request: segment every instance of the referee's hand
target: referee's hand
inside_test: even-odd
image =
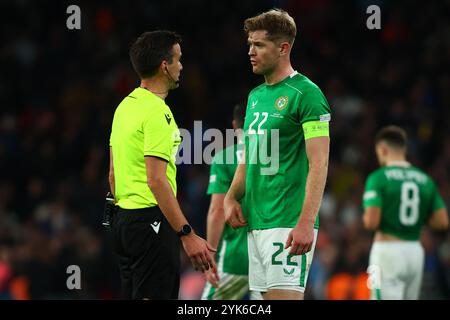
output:
[[[199,270],[203,272],[207,270],[211,269],[212,272],[217,273],[217,269],[215,261],[211,252],[216,252],[216,249],[211,246],[208,242],[194,233],[181,237],[182,243],[185,251],[187,255],[190,259],[193,266],[195,270]]]

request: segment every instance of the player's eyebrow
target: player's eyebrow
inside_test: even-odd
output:
[[[261,45],[264,43],[258,40],[253,41],[249,40],[247,42],[248,45],[252,45],[252,44],[257,45]]]

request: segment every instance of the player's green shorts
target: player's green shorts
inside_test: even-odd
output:
[[[249,284],[250,290],[254,291],[265,292],[269,289],[281,289],[298,291],[304,293],[305,288],[309,271],[312,261],[317,238],[318,230],[314,228],[314,241],[311,251],[303,255],[289,255],[290,248],[284,249],[285,243],[292,228],[272,228],[274,229],[254,230],[248,233],[249,259]]]

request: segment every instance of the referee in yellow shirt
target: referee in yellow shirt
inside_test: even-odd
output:
[[[176,198],[176,173],[175,158],[181,139],[179,131],[171,111],[164,101],[169,91],[178,87],[180,73],[182,69],[181,58],[180,36],[170,31],[145,32],[135,41],[130,50],[131,63],[141,80],[140,86],[123,99],[115,111],[110,138],[110,162],[109,183],[118,209],[111,219],[111,227],[114,249],[119,256],[120,272],[124,297],[128,299],[178,299],[180,276],[179,244],[181,239],[184,249],[195,269],[204,271],[210,268],[216,273],[216,265],[210,253],[216,251],[203,239],[195,234],[182,212]]]

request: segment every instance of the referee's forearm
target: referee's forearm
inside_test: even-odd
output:
[[[110,176],[109,182],[110,186],[110,190],[113,196],[115,196],[115,182],[114,177],[111,178]]]
[[[149,187],[156,199],[159,207],[173,229],[178,232],[182,226],[188,223],[187,219],[185,217],[182,212],[177,200],[170,185],[166,179],[158,179],[149,183]]]

